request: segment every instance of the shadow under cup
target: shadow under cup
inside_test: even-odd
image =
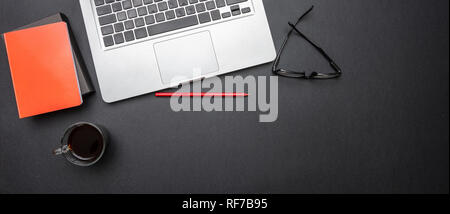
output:
[[[81,166],[89,166],[94,164],[100,160],[104,153],[107,143],[107,135],[105,129],[97,125],[90,123],[85,122],[81,122],[72,125],[65,131],[64,135],[61,140],[61,148],[55,150],[53,154],[61,154],[70,162],[76,165]]]

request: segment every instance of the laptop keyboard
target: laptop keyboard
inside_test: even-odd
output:
[[[161,34],[173,31],[196,26],[201,26],[239,17],[251,13],[252,11],[250,0],[93,0],[103,43],[107,48],[135,42]]]

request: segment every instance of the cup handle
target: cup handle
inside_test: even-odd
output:
[[[67,153],[69,150],[70,152],[70,149],[68,145],[65,145],[61,147],[54,150],[53,149],[53,154],[56,155],[61,155]]]

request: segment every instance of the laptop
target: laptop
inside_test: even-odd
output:
[[[174,87],[189,82],[220,75],[272,61],[276,58],[276,53],[262,0],[79,0],[81,7],[102,97],[105,102],[110,103],[141,95]]]

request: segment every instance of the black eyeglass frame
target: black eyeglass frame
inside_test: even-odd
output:
[[[273,64],[272,71],[277,75],[291,78],[312,79],[331,79],[338,78],[342,75],[342,71],[340,68],[328,54],[320,47],[303,34],[296,26],[314,9],[314,6],[310,6],[312,7],[304,13],[300,17],[295,24],[295,25],[290,22],[288,23],[291,28],[286,37],[282,45],[277,54],[277,56]],[[280,62],[281,56],[289,39],[293,33],[294,31],[298,34],[315,48],[329,63],[332,68],[335,72],[331,73],[323,73],[313,72],[308,75],[307,72],[301,72],[289,70],[281,68],[278,68]]]

